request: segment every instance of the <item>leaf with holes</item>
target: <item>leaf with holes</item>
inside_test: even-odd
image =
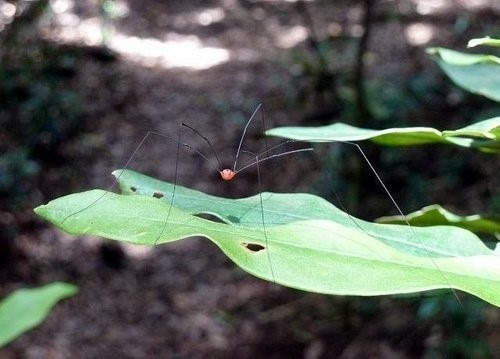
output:
[[[122,194],[94,190],[61,197],[35,209],[36,213],[69,233],[94,235],[135,244],[151,245],[170,242],[193,236],[203,236],[211,240],[236,264],[255,276],[287,286],[313,292],[343,295],[378,295],[415,292],[451,287],[468,292],[500,307],[500,257],[483,245],[477,236],[464,229],[448,226],[413,228],[407,226],[379,224],[354,219],[325,200],[315,195],[266,193],[243,199],[226,199],[178,186],[172,203],[172,185],[126,169],[119,178]],[[221,219],[223,223],[200,218],[199,214],[210,214]]]

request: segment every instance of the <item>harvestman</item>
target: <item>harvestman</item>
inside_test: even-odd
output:
[[[283,156],[301,152],[315,151],[313,148],[305,148],[282,152],[275,154],[269,154],[273,151],[287,144],[297,142],[293,140],[287,140],[279,144],[267,149],[263,152],[256,154],[242,149],[242,145],[248,129],[256,115],[263,106],[259,104],[248,121],[245,126],[239,142],[234,162],[231,168],[223,168],[217,152],[209,140],[194,128],[184,123],[180,123],[177,138],[161,133],[154,131],[149,131],[141,140],[123,167],[123,169],[113,182],[106,192],[88,205],[74,213],[69,215],[63,219],[62,224],[69,218],[88,209],[104,198],[109,191],[117,184],[124,170],[128,168],[132,160],[150,136],[158,136],[173,141],[177,144],[177,148],[174,177],[174,183],[169,208],[164,225],[155,242],[155,245],[166,230],[175,198],[177,183],[180,147],[182,146],[192,151],[202,158],[214,169],[218,172],[222,180],[227,181],[233,180],[237,174],[253,166],[256,166],[259,186],[261,182],[260,177],[259,163]],[[182,128],[187,128],[205,141],[208,145],[218,164],[216,164],[200,151],[194,147],[187,143],[182,142]],[[255,159],[245,163],[238,169],[238,162],[241,153],[251,154]],[[259,190],[260,198],[262,224],[267,249],[268,248],[262,197]],[[273,280],[274,276],[270,254],[268,249],[267,254]],[[249,244],[247,248],[255,250],[264,249],[255,247],[257,245]],[[265,123],[263,117],[261,122]]]
[[[153,131],[149,131],[141,140],[123,167],[123,169],[107,190],[111,190],[118,182],[124,170],[127,169],[133,159],[145,142],[151,136],[158,136],[173,141],[177,144],[177,148],[174,177],[174,184],[169,208],[164,225],[155,242],[156,243],[161,237],[166,230],[175,198],[178,173],[180,147],[182,146],[192,151],[206,161],[212,168],[218,172],[222,180],[227,181],[233,180],[237,174],[253,166],[256,166],[259,185],[259,191],[261,210],[261,217],[267,252],[267,256],[272,276],[274,282],[275,279],[267,237],[262,195],[260,190],[261,182],[259,163],[287,155],[303,152],[315,151],[312,147],[298,149],[274,154],[269,154],[273,151],[289,143],[298,142],[294,140],[287,140],[279,144],[267,149],[263,152],[256,154],[242,149],[242,145],[246,135],[248,128],[260,110],[262,115],[262,105],[259,104],[247,122],[244,128],[238,145],[232,168],[223,168],[216,151],[209,140],[194,128],[184,123],[180,123],[177,139],[168,135]],[[397,211],[403,218],[410,230],[413,232],[413,228],[388,189],[362,149],[358,144],[347,141],[317,141],[311,138],[311,142],[337,142],[344,143],[355,146],[360,153],[381,186],[395,207]],[[197,149],[189,144],[182,142],[182,128],[186,128],[193,132],[207,143],[218,164],[210,160],[207,156]],[[430,254],[428,248],[418,239],[422,248],[427,252],[428,257],[439,272],[459,302],[462,302],[446,277]],[[247,153],[252,155],[255,159],[244,164],[241,167],[237,168],[239,158],[241,153]],[[69,218],[89,208],[99,201],[105,196],[107,191],[90,204],[78,211],[69,215],[63,219],[63,223]],[[363,231],[365,230],[356,222],[352,216],[348,214],[335,190],[334,193],[342,209],[354,224]],[[255,245],[249,244],[249,249],[254,250],[258,250],[265,249]],[[262,117],[263,127],[265,131],[264,118]]]

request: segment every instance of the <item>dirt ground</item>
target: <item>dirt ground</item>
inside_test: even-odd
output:
[[[194,238],[152,248],[141,248],[94,238],[69,236],[37,218],[27,209],[13,215],[23,231],[15,238],[20,255],[2,276],[1,295],[22,286],[32,286],[55,281],[66,281],[79,286],[79,294],[58,304],[44,322],[0,351],[0,358],[292,358],[397,358],[440,357],[443,353],[462,358],[460,342],[479,357],[500,356],[500,317],[498,311],[465,297],[463,308],[450,293],[434,299],[417,296],[373,298],[338,297],[307,293],[264,282],[238,269],[207,239]],[[309,51],[303,41],[303,18],[292,1],[229,1],[163,2],[146,0],[139,2],[120,2],[122,15],[113,20],[114,32],[108,40],[117,57],[111,63],[88,56],[79,60],[77,74],[67,85],[83,95],[83,117],[79,132],[62,144],[57,162],[44,161],[32,207],[62,195],[91,188],[108,188],[112,182],[110,172],[124,165],[145,133],[151,130],[174,135],[181,121],[189,123],[213,141],[221,156],[231,161],[246,121],[258,103],[263,103],[269,126],[301,123],[314,105],[296,105],[298,70],[293,51]],[[424,46],[410,45],[404,31],[408,24],[380,17],[374,30],[368,58],[370,79],[399,78],[422,72],[423,76],[442,76],[424,52]],[[361,5],[314,1],[307,4],[319,35],[344,36],[336,66],[340,72],[352,64],[353,48],[362,16]],[[238,197],[256,194],[259,188],[254,171],[232,184],[221,184],[205,162],[186,156],[180,161],[178,183],[214,194]],[[431,6],[430,23],[435,32],[429,45],[465,46],[467,40],[456,33],[457,20],[469,16],[470,31],[474,34],[477,18],[489,23],[494,1],[485,10],[467,7],[466,2],[452,2],[449,8],[435,10],[428,2],[416,1],[420,7]],[[267,166],[261,187],[277,191],[307,190],[314,179],[314,167],[300,159],[285,159],[274,166],[287,178],[273,174],[273,166]],[[130,167],[158,178],[172,181],[176,153],[167,142],[152,138],[137,153]],[[52,28],[47,25],[45,37],[79,44],[92,43],[91,19],[100,13],[95,1],[86,1],[60,12],[61,16],[70,12],[80,17],[81,37],[62,31],[76,29],[76,25],[65,25],[71,17],[53,19]],[[470,200],[470,211],[483,209],[477,195],[484,189],[487,170],[480,169],[481,174],[464,196],[451,205]],[[359,211],[366,217],[382,216],[391,203],[379,193]],[[261,127],[252,125],[245,147],[253,151],[262,150]],[[174,58],[187,48],[186,67],[179,66],[167,55],[158,55],[163,44],[177,43],[184,45],[164,50]],[[441,307],[440,314],[429,319],[424,314],[424,303]],[[389,13],[396,2],[388,1],[377,6],[378,13]],[[387,185],[403,195],[397,172]],[[460,323],[462,310],[471,313],[480,308],[468,323]],[[207,148],[203,140],[195,136],[188,139],[195,148]],[[133,52],[138,39],[149,39],[148,46]],[[423,205],[444,200],[435,192]],[[218,64],[197,64],[196,57],[208,61],[213,56]],[[419,124],[441,126],[426,117]],[[426,17],[414,7],[411,13],[418,19]],[[410,2],[397,2],[403,11]],[[421,166],[420,160],[413,160],[412,166]],[[453,326],[466,329],[453,332]]]

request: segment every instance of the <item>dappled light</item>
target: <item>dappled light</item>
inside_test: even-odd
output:
[[[420,46],[425,45],[431,41],[433,37],[435,31],[434,26],[430,24],[420,23],[415,23],[408,26],[405,30],[405,35],[407,40],[409,44],[416,46]]]
[[[15,14],[16,10],[16,6],[13,4],[6,2],[0,2],[0,31],[2,31],[5,27],[5,25],[11,23]]]
[[[291,48],[295,46],[306,39],[308,34],[307,29],[303,26],[296,26],[286,29],[282,29],[282,31],[276,33],[276,37],[275,42],[278,47],[285,48]]]
[[[48,38],[61,42],[70,43],[81,42],[93,46],[104,44],[127,59],[141,65],[149,67],[175,68],[180,67],[195,70],[203,70],[227,62],[230,57],[230,51],[221,47],[205,45],[201,39],[195,35],[185,35],[172,32],[166,32],[162,39],[150,37],[131,36],[120,32],[114,28],[101,17],[91,17],[84,20],[73,13],[74,5],[71,0],[56,0],[52,5],[54,12],[55,21],[59,26],[48,33]],[[206,26],[224,19],[224,13],[221,8],[211,8],[198,11],[185,16],[174,18],[174,23],[189,22],[196,22],[201,25]],[[122,3],[121,9],[117,16],[123,17],[127,15],[129,10],[125,3]]]
[[[208,46],[203,46],[199,38],[193,35],[186,36],[173,33],[167,34],[167,40],[163,41],[151,38],[142,38],[125,36],[120,34],[115,34],[110,41],[110,47],[127,58],[137,62],[146,66],[159,66],[165,68],[185,67],[195,70],[207,69],[228,61],[230,57],[230,52],[226,49]]]
[[[175,16],[173,22],[180,26],[190,23],[196,23],[205,26],[211,25],[211,24],[223,21],[225,17],[225,10],[221,7],[214,7],[212,8],[206,8],[186,14]]]
[[[465,9],[476,10],[484,8],[485,9],[496,6],[498,8],[499,4],[497,0],[461,0],[457,1],[439,0],[412,0],[414,6],[416,11],[420,14],[424,15],[428,15],[438,13],[443,13],[451,11],[457,6],[461,6]]]
[[[444,0],[414,0],[415,9],[419,14],[426,15],[438,12],[442,12],[447,10],[451,5],[450,1]]]

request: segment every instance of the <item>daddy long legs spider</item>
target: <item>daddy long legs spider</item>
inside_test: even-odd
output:
[[[171,141],[176,145],[176,157],[174,173],[174,184],[172,192],[167,198],[170,202],[167,215],[161,230],[158,234],[155,243],[159,240],[167,229],[169,222],[171,211],[175,204],[178,172],[179,166],[179,153],[182,147],[187,149],[203,159],[211,167],[218,172],[222,180],[227,181],[235,180],[239,173],[251,167],[256,167],[258,182],[260,190],[261,185],[261,172],[258,166],[262,163],[285,156],[303,152],[314,152],[311,147],[303,148],[275,153],[274,152],[286,145],[297,141],[289,140],[273,146],[258,154],[245,150],[242,147],[248,128],[260,110],[262,115],[260,104],[246,123],[240,138],[232,166],[225,168],[222,166],[218,155],[208,138],[193,127],[184,123],[180,123],[177,137],[172,136],[152,131],[147,133],[134,151],[124,167],[126,169],[139,150],[150,136],[158,136]],[[267,223],[264,213],[264,205],[261,191],[259,190],[261,219],[262,231],[264,238],[265,246],[261,246],[251,243],[247,243],[246,247],[252,251],[259,251],[265,249],[273,282],[275,279],[272,257],[272,248],[269,248],[266,227]],[[192,132],[204,141],[208,146],[212,154],[213,158],[183,140],[183,130]],[[404,216],[398,205],[367,157],[358,145],[350,142],[344,142],[355,146],[359,151],[372,172],[397,210],[400,215]],[[87,206],[65,218],[65,220],[73,215],[89,208],[103,198],[106,194],[103,195]],[[239,165],[240,156],[244,153],[250,155],[251,159]],[[359,229],[364,230],[353,217],[347,215]],[[429,255],[429,259],[438,270],[440,270],[433,258]],[[439,271],[445,281],[449,283],[443,272]],[[121,172],[117,177],[113,187],[120,178]],[[427,251],[427,249],[422,242],[421,247]],[[412,227],[407,223],[409,230],[413,231]],[[455,293],[450,285],[450,289]],[[263,116],[261,121],[264,123]]]

